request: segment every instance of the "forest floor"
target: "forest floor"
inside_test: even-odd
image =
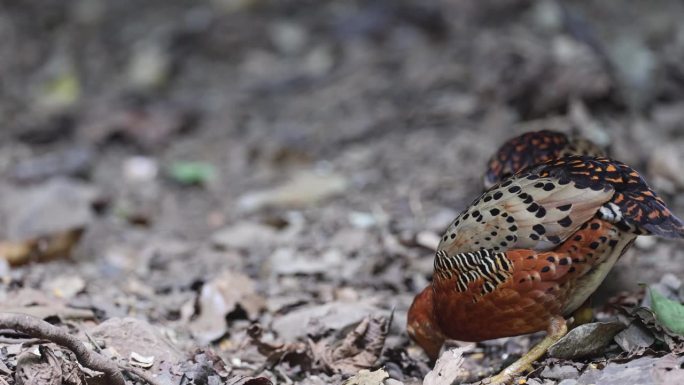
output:
[[[676,1],[639,2],[509,1],[444,0],[420,2],[385,0],[340,2],[243,0],[192,0],[36,2],[0,2],[0,240],[0,311],[30,314],[87,343],[88,350],[116,359],[127,381],[162,384],[339,384],[349,378],[357,384],[419,384],[431,368],[425,355],[405,334],[405,317],[412,299],[431,279],[433,251],[445,226],[481,192],[485,162],[505,139],[526,131],[546,128],[585,136],[609,149],[611,156],[637,168],[679,217],[684,214],[684,5]],[[642,237],[621,260],[594,298],[595,314],[604,321],[568,349],[576,349],[601,335],[618,333],[585,357],[544,358],[524,381],[529,384],[638,384],[684,383],[683,344],[642,313],[628,311],[650,303],[641,283],[649,284],[673,299],[684,300],[684,249],[681,242]],[[44,335],[4,327],[0,316],[0,384],[105,384],[104,375],[75,364],[73,354],[61,343],[47,342]],[[525,353],[539,334],[473,344],[453,342],[464,359],[455,382],[472,382],[495,372]]]

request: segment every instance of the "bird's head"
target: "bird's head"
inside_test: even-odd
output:
[[[433,310],[433,289],[431,284],[415,297],[409,310],[407,318],[407,330],[410,337],[422,348],[433,361],[437,359],[441,348],[446,338],[437,324]]]

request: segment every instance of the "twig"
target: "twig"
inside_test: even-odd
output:
[[[90,350],[78,339],[56,327],[40,319],[30,316],[22,314],[0,313],[0,329],[10,329],[18,331],[34,337],[47,340],[59,345],[67,348],[73,352],[80,364],[90,369],[104,373],[107,379],[107,383],[114,385],[125,385],[125,381],[124,377],[116,363]]]
[[[94,340],[90,334],[84,331],[84,333],[88,340],[90,342],[94,349],[97,353],[101,353],[101,349],[102,350],[98,343]]]
[[[138,377],[146,382],[151,385],[163,385],[154,378],[149,374],[142,370],[140,370],[131,366],[124,365],[120,364],[119,367],[120,369],[125,371]]]

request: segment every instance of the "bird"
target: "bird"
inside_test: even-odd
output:
[[[603,156],[607,155],[603,149],[591,141],[579,135],[569,135],[559,132],[546,129],[524,133],[515,137],[504,143],[488,161],[483,183],[485,188],[490,188],[496,183],[514,174],[518,171],[528,166],[568,155],[584,155]]]
[[[684,238],[684,222],[673,214],[637,171],[622,162],[604,157],[585,155],[568,155],[531,165],[496,183],[477,198],[449,225],[441,239],[435,255],[432,282],[414,298],[407,316],[407,333],[432,359],[436,359],[443,343],[447,339],[476,342],[543,331],[547,332],[543,340],[518,360],[496,375],[482,381],[488,384],[506,384],[525,371],[568,331],[566,318],[579,308],[597,288],[620,257],[639,235],[653,235],[671,238]]]

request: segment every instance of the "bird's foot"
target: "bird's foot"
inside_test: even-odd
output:
[[[480,382],[483,385],[502,385],[511,384],[515,378],[522,375],[525,371],[529,371],[535,361],[545,354],[549,347],[567,333],[567,326],[565,320],[559,316],[553,318],[550,323],[546,337],[537,345],[515,362],[496,375],[485,379]]]

